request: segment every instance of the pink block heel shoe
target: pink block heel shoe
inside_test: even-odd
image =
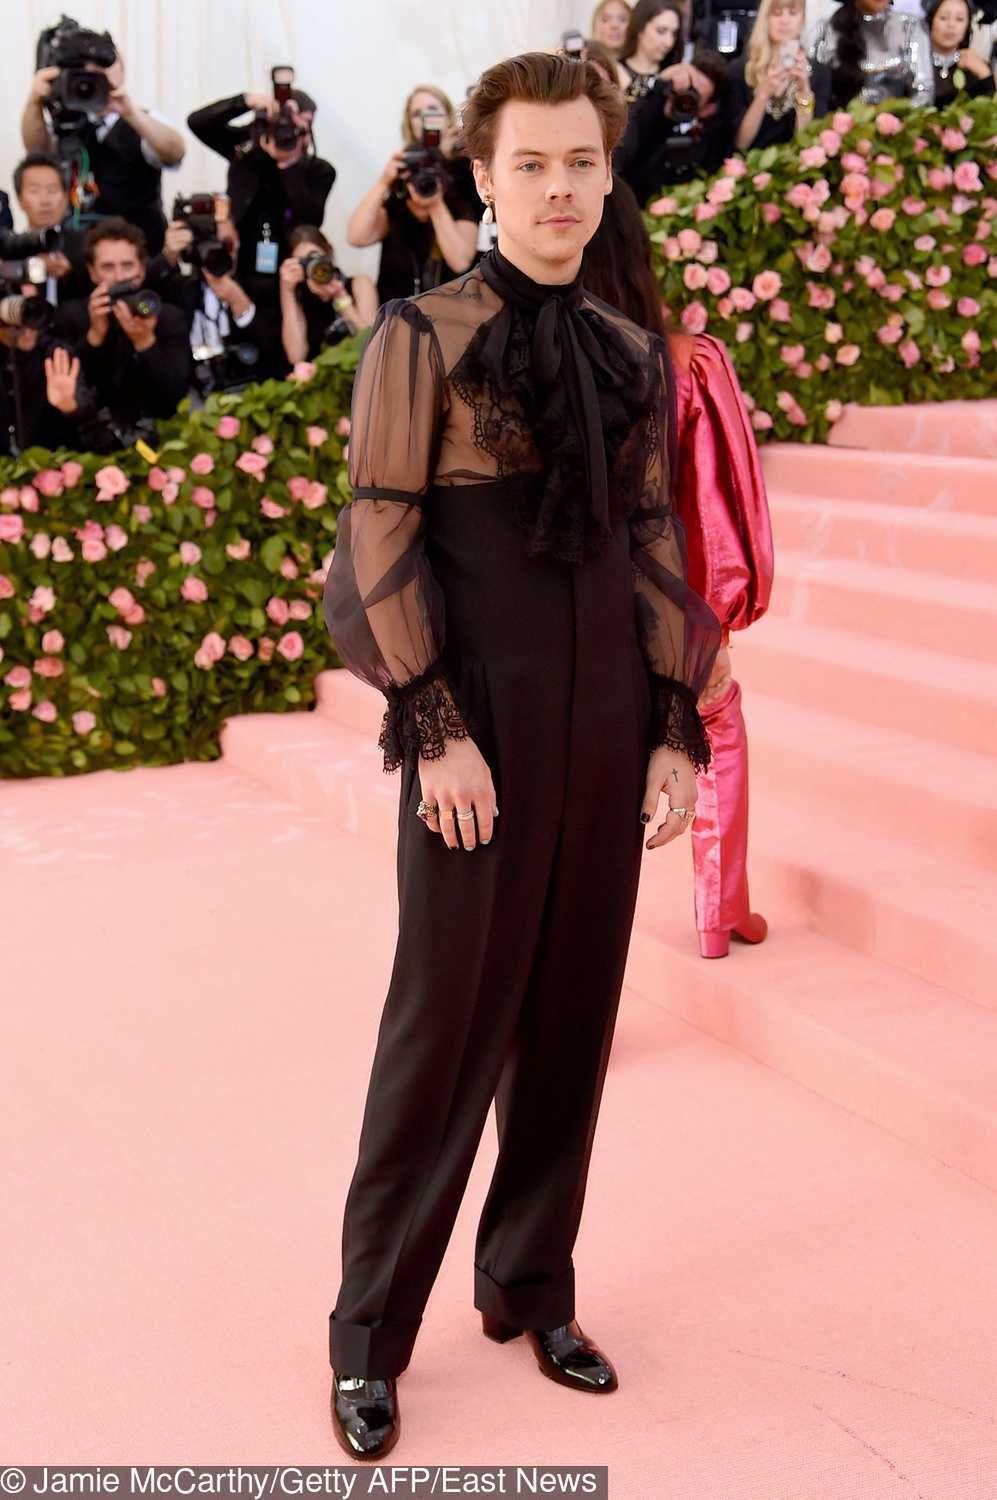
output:
[[[764,917],[757,913],[750,913],[746,920],[732,929],[700,930],[698,934],[700,951],[702,958],[718,958],[727,956],[731,933],[743,941],[753,944],[761,943],[767,935],[768,926]]]

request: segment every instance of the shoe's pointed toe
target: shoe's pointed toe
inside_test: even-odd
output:
[[[355,1377],[334,1373],[331,1396],[331,1411],[336,1439],[347,1454],[358,1460],[375,1460],[384,1457],[395,1445],[400,1434],[400,1419],[395,1378],[379,1379]]]

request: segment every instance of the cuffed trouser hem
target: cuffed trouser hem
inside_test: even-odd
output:
[[[569,1322],[575,1317],[575,1282],[573,1265],[556,1277],[533,1283],[522,1283],[509,1286],[498,1283],[474,1263],[474,1306],[482,1312],[521,1329],[550,1329]]]
[[[340,1321],[332,1311],[329,1321],[329,1351],[331,1367],[339,1374],[370,1379],[387,1378],[401,1374],[409,1363],[421,1322],[356,1324]]]

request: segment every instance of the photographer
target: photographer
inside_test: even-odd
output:
[[[38,66],[20,124],[25,149],[73,162],[75,207],[90,217],[124,217],[142,230],[153,253],[162,246],[165,229],[161,187],[162,171],[179,167],[185,152],[182,137],[159,112],[138,107],[126,92],[124,63],[108,33],[88,32],[64,17],[58,26],[43,33],[38,45]],[[84,177],[80,166],[85,162],[89,173]]]
[[[111,421],[123,429],[132,427],[141,420],[171,417],[187,389],[191,374],[191,354],[185,318],[178,308],[161,302],[153,292],[142,293],[149,258],[142,232],[122,219],[109,219],[88,231],[85,251],[89,274],[94,287],[89,299],[66,304],[57,314],[58,326],[73,342],[85,377],[93,385],[100,406],[107,409]]]
[[[195,194],[188,198],[178,197],[174,205],[174,217],[167,229],[164,250],[148,267],[145,283],[184,314],[194,362],[194,383],[203,396],[212,390],[229,389],[255,381],[280,377],[286,373],[276,313],[269,307],[258,307],[239,281],[236,270],[240,241],[234,226],[215,209],[227,205],[210,194]]]
[[[227,190],[230,202],[230,219],[240,239],[236,276],[257,303],[278,307],[278,266],[288,253],[288,235],[295,225],[321,223],[336,173],[332,164],[315,154],[312,127],[317,107],[314,100],[301,89],[288,89],[285,104],[279,105],[275,97],[261,93],[244,93],[208,106],[189,115],[187,125],[200,141],[230,162]],[[238,126],[230,122],[253,110],[254,121]]]
[[[382,245],[377,289],[380,302],[411,295],[439,285],[466,271],[475,261],[481,205],[476,193],[472,197],[466,185],[468,162],[455,154],[457,135],[451,102],[439,90],[420,87],[410,94],[403,117],[404,150],[392,154],[380,176],[351,215],[346,232],[350,246]]]
[[[681,183],[718,170],[729,151],[730,133],[725,109],[729,88],[726,66],[717,53],[697,52],[690,63],[677,63],[664,71],[644,96],[631,106],[626,132],[614,155],[614,169],[628,184],[642,205],[665,185]]]
[[[321,349],[337,342],[372,324],[378,308],[377,290],[367,276],[348,277],[336,266],[332,244],[315,226],[299,226],[290,236],[291,253],[280,268],[280,291],[283,347],[290,364],[314,359]]]
[[[81,375],[79,359],[69,353],[52,328],[52,314],[41,299],[7,294],[0,284],[0,454],[14,454],[33,446],[51,450],[85,447],[86,423],[94,418],[96,408],[95,396]]]
[[[799,131],[828,112],[831,86],[830,70],[825,63],[810,64],[800,43],[805,17],[804,0],[761,0],[757,19],[749,37],[746,53],[731,65],[730,123],[735,132],[735,145],[739,152],[788,142]]]
[[[31,234],[54,229],[59,231],[58,247],[43,254],[47,275],[44,293],[45,300],[54,307],[89,294],[90,283],[85,264],[83,232],[66,225],[69,206],[62,170],[55,159],[43,153],[30,153],[16,167],[13,180],[15,193]]]

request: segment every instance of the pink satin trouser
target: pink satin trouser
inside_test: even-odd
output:
[[[691,829],[695,881],[694,896],[697,930],[727,930],[742,923],[750,913],[746,864],[748,825],[748,763],[746,730],[741,707],[741,689],[736,680],[730,679],[728,689],[710,703],[700,701],[699,708],[712,748],[711,764],[706,772],[697,774],[696,816]]]

